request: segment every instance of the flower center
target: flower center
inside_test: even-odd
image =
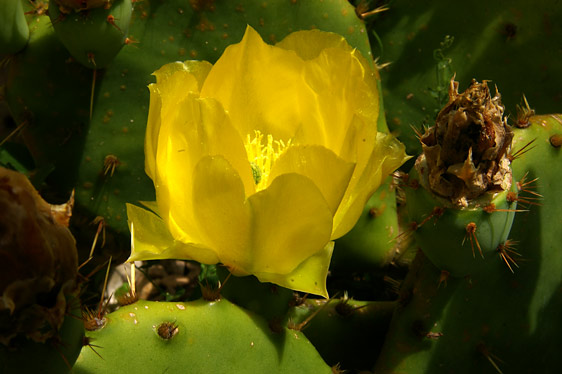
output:
[[[271,169],[274,163],[285,150],[291,146],[291,139],[286,143],[282,140],[274,140],[272,135],[267,135],[267,142],[263,142],[264,135],[259,131],[255,129],[253,139],[248,133],[245,144],[245,147],[252,170],[253,177],[256,185],[256,191],[262,190],[266,187]]]

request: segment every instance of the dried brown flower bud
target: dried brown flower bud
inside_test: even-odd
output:
[[[435,194],[447,198],[456,206],[467,206],[470,200],[474,199],[489,191],[502,191],[511,187],[511,174],[510,163],[507,154],[514,136],[503,115],[504,109],[496,89],[496,95],[492,98],[486,82],[479,83],[474,80],[464,93],[458,94],[458,82],[451,80],[449,92],[449,101],[437,116],[436,125],[428,129],[421,139],[424,155],[415,163],[418,170],[427,167],[429,187]]]

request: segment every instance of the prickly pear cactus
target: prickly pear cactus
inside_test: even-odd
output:
[[[153,186],[144,173],[143,145],[149,101],[147,85],[153,81],[152,72],[170,61],[196,59],[214,62],[228,45],[239,41],[248,23],[268,42],[275,43],[294,30],[316,28],[341,34],[367,57],[371,56],[368,37],[381,65],[388,123],[414,155],[439,145],[436,127],[423,137],[424,125],[433,125],[439,108],[448,103],[451,76],[462,82],[490,79],[502,90],[506,111],[498,116],[515,118],[514,107],[524,93],[541,113],[558,111],[561,93],[557,78],[562,72],[560,9],[554,2],[502,1],[479,5],[438,0],[431,3],[397,0],[384,13],[370,0],[354,1],[356,10],[345,0],[166,0],[20,0],[0,2],[0,65],[3,74],[1,95],[7,102],[16,125],[7,132],[0,124],[0,164],[27,171],[32,182],[50,202],[65,202],[75,188],[76,204],[72,229],[79,234],[79,247],[90,249],[94,234],[107,243],[102,253],[117,262],[126,258],[130,246],[124,203],[154,199]],[[416,164],[404,184],[405,233],[399,236],[394,191],[390,182],[374,194],[355,229],[336,243],[331,274],[342,273],[357,280],[354,286],[366,284],[357,271],[383,273],[402,243],[409,241],[421,249],[404,283],[375,372],[446,373],[557,371],[562,363],[560,357],[562,260],[560,256],[559,180],[561,119],[556,115],[521,118],[510,136],[506,129],[498,153],[483,155],[477,142],[450,158],[433,174],[427,165],[438,165],[442,155]],[[352,302],[354,312],[346,316],[337,311],[337,302],[309,301],[291,311],[295,325],[308,319],[302,334],[273,322],[286,318],[290,292],[255,283],[249,278],[226,284],[223,293],[260,316],[222,300],[217,302],[157,303],[139,301],[95,321],[102,329],[90,331],[74,373],[186,371],[215,372],[220,369],[239,372],[291,371],[316,373],[330,370],[304,336],[308,336],[327,363],[341,363],[343,369],[368,370],[383,343],[389,312],[385,305],[383,318],[373,319],[378,302]],[[66,318],[46,344],[35,342],[21,351],[1,350],[0,372],[45,372],[44,358],[58,361],[49,368],[58,373],[69,369],[62,357],[71,362],[82,342],[81,320]],[[459,107],[452,101],[442,117],[456,122]],[[504,128],[490,115],[497,127],[470,128],[473,136]],[[385,117],[380,115],[379,130],[386,130]],[[469,195],[484,186],[484,196]],[[454,181],[455,187],[444,187],[443,180]],[[43,366],[22,368],[22,362]],[[510,172],[502,166],[508,158]],[[485,174],[488,180],[473,178]]]
[[[131,373],[168,371],[175,373],[185,372],[196,373],[254,373],[265,372],[288,373],[332,373],[331,368],[327,366],[311,344],[301,332],[283,328],[279,331],[273,332],[264,319],[225,300],[207,301],[202,299],[186,303],[137,301],[105,316],[105,322],[98,330],[88,332],[87,337],[93,346],[85,346],[73,369],[75,374],[98,373]],[[129,354],[135,352],[134,357]]]
[[[559,290],[562,279],[562,261],[559,248],[561,239],[559,214],[561,207],[557,196],[561,187],[557,171],[562,162],[560,150],[560,136],[562,132],[562,118],[558,115],[531,117],[522,122],[526,127],[514,129],[512,150],[523,150],[513,162],[513,178],[518,190],[517,201],[525,207],[525,212],[516,213],[509,240],[498,247],[491,261],[483,262],[478,271],[465,278],[451,278],[442,284],[441,272],[420,252],[403,287],[397,308],[376,371],[382,373],[407,372],[411,373],[424,372],[484,373],[519,372],[523,373],[556,371],[562,362],[555,351],[562,343],[560,336],[562,301]],[[520,351],[525,346],[525,355]]]

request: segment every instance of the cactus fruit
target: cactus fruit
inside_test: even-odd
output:
[[[42,199],[26,177],[16,172],[0,167],[0,237],[0,368],[12,372],[18,368],[20,373],[39,364],[37,359],[19,360],[23,357],[50,357],[49,362],[62,372],[61,364],[69,368],[79,352],[83,330],[80,323],[73,323],[71,314],[75,314],[80,305],[76,298],[78,292],[77,275],[77,256],[74,238],[67,228],[71,205],[51,206]]]
[[[504,117],[499,94],[492,98],[486,83],[473,82],[465,92],[458,94],[458,82],[450,81],[449,101],[437,117],[435,126],[430,128],[420,138],[424,152],[417,160],[405,186],[407,209],[417,243],[431,261],[446,274],[454,276],[465,276],[471,274],[480,263],[476,257],[484,258],[495,252],[499,244],[507,240],[515,212],[516,201],[509,199],[512,187],[512,176],[509,151],[513,134]],[[471,250],[462,247],[470,245]]]
[[[288,373],[332,373],[331,368],[327,366],[311,344],[301,332],[284,329],[278,332],[272,332],[264,319],[231,303],[227,300],[208,301],[202,299],[190,302],[152,302],[140,300],[105,316],[106,322],[102,328],[86,333],[93,347],[85,346],[73,369],[74,374],[94,373],[99,374],[120,372],[124,373],[159,372],[182,373],[259,373],[263,372]],[[129,354],[135,352],[134,357]]]

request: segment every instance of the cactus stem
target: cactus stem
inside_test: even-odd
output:
[[[477,227],[476,223],[472,222],[471,222],[467,224],[466,229],[466,234],[464,240],[463,238],[462,246],[467,238],[469,238],[473,255],[474,259],[475,257],[474,244],[476,244],[482,258],[484,259],[483,253],[480,245],[477,238],[476,233]]]
[[[501,257],[508,267],[511,272],[514,273],[514,271],[510,263],[514,265],[515,267],[519,268],[516,260],[512,257],[513,255],[520,256],[522,255],[516,251],[515,246],[518,243],[515,241],[507,239],[503,244],[498,245],[497,250]]]

